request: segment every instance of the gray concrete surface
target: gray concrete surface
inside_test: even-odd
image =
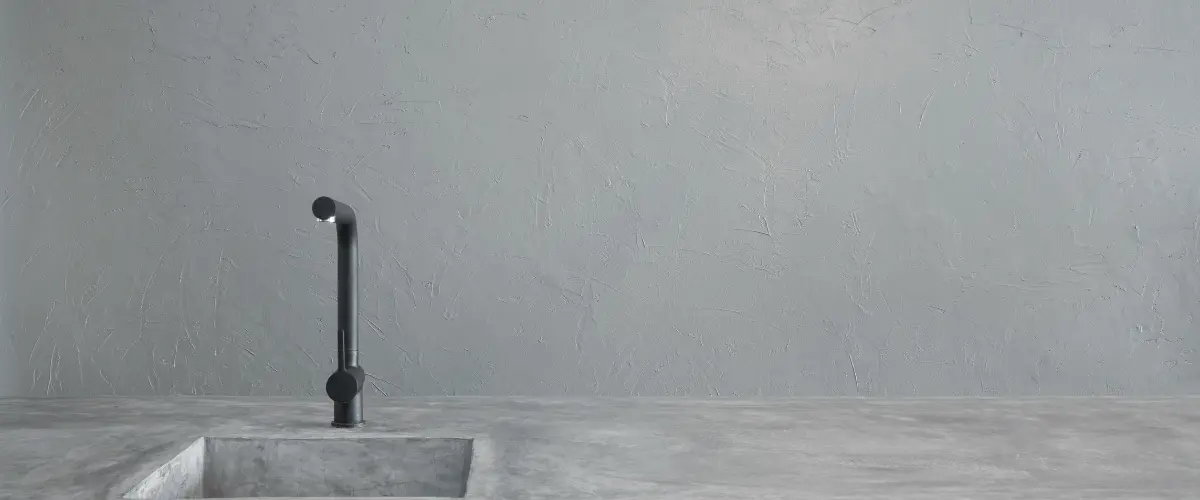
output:
[[[1200,484],[1200,397],[1150,398],[953,398],[935,399],[822,398],[760,401],[612,398],[562,400],[509,398],[378,398],[368,401],[368,426],[360,430],[330,429],[330,404],[314,400],[180,397],[139,398],[0,399],[0,498],[115,499],[201,437],[322,438],[402,435],[483,439],[491,443],[491,470],[472,470],[490,482],[488,497],[502,499],[1015,499],[1195,499]]]
[[[0,382],[15,395],[320,394],[334,344],[334,235],[314,222],[307,206],[320,194],[346,200],[362,214],[363,345],[371,395],[931,395],[1174,394],[1194,392],[1200,383],[1196,313],[1200,308],[1200,101],[1197,97],[1200,3],[1190,0],[924,0],[527,0],[434,2],[0,0]]]

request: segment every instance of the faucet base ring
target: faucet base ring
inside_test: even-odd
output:
[[[331,426],[335,428],[360,428],[365,426],[366,421],[360,421],[356,423],[347,423],[332,421]]]

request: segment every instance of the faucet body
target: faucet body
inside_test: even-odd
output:
[[[362,389],[365,382],[365,373],[359,363],[357,290],[358,258],[356,217],[352,207],[327,197],[320,197],[313,202],[313,214],[320,220],[334,223],[336,227],[338,247],[338,298],[337,369],[327,380],[326,393],[334,402],[334,415],[331,425],[340,429],[364,426]]]

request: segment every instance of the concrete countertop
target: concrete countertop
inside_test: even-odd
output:
[[[1015,399],[972,398],[884,399],[825,398],[751,401],[674,399],[370,398],[366,401],[367,428],[352,430],[330,429],[331,404],[321,399],[202,397],[162,398],[0,399],[0,498],[115,499],[189,443],[206,436],[396,434],[443,437],[471,437],[488,440],[494,459],[492,497],[510,499],[793,499],[1009,499],[1014,498],[1179,499],[1200,497],[1200,397],[1134,399],[1104,397]]]

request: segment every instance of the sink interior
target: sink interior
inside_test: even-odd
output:
[[[283,497],[464,497],[471,466],[473,439],[464,438],[370,437],[284,439],[204,437],[197,440],[129,491],[123,498],[139,499]]]

